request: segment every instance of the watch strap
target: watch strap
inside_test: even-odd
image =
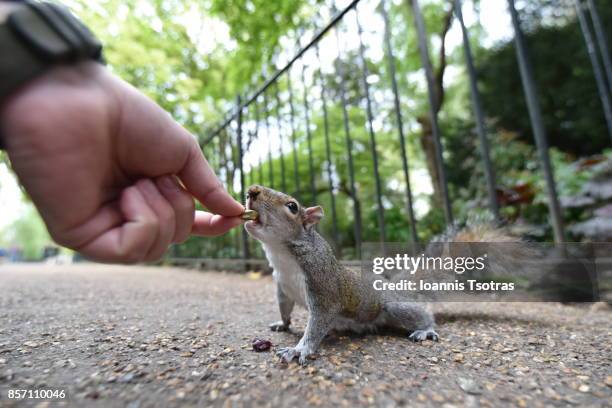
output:
[[[101,60],[102,45],[93,35],[86,26],[73,16],[67,8],[59,4],[46,2],[35,2],[31,1],[24,4],[27,6],[13,13],[7,18],[7,25],[14,31],[24,44],[45,60],[53,63],[70,62],[82,59],[91,59]]]
[[[52,66],[67,63],[73,63],[81,60],[92,59],[103,63],[102,50],[102,45],[86,26],[82,23],[65,7],[56,3],[27,1],[7,17],[6,21],[0,24],[0,93],[0,103],[17,88],[39,75]]]
[[[6,56],[0,60],[0,101],[16,88],[39,74],[52,65],[75,62],[79,60],[92,59],[102,62],[102,45],[85,26],[64,7],[58,4],[45,2],[25,2],[24,6],[9,15],[5,23],[0,25],[0,55]]]

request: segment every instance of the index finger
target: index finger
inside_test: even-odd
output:
[[[192,234],[203,236],[217,236],[226,233],[231,229],[243,223],[242,219],[238,217],[226,217],[202,211],[196,211],[194,222],[192,229]]]
[[[178,175],[181,180],[188,191],[209,210],[214,213],[229,217],[240,216],[244,211],[243,205],[231,197],[210,166],[200,149],[194,138],[186,163]]]

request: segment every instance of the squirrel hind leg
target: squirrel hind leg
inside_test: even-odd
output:
[[[281,316],[281,321],[275,322],[269,325],[270,330],[278,332],[283,331],[288,331],[291,323],[291,319],[290,318],[295,304],[294,300],[289,297],[282,289],[280,285],[277,285],[277,291],[276,291],[279,308]]]
[[[276,332],[283,332],[290,331],[290,321],[284,322],[283,320],[279,320],[281,321],[274,322],[270,324],[269,325],[270,330]]]
[[[434,329],[435,323],[433,314],[420,304],[409,302],[388,302],[383,305],[383,309],[390,318],[390,323],[399,328],[405,329],[410,332],[409,339],[416,342],[423,341],[429,339],[438,342],[439,336]]]
[[[409,336],[409,339],[414,342],[420,342],[428,339],[436,342],[439,341],[439,336],[436,331],[431,328],[430,329],[422,330],[416,330],[412,332]]]

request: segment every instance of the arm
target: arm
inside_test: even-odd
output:
[[[192,233],[204,235],[219,235],[240,224],[243,207],[227,193],[202,155],[196,139],[177,123],[155,103],[96,63],[82,62],[77,65],[58,66],[20,88],[6,99],[0,107],[0,129],[13,169],[42,216],[54,240],[62,245],[79,251],[91,259],[108,262],[138,262],[159,259],[170,243],[183,241]],[[194,197],[204,204],[211,212],[194,212]]]

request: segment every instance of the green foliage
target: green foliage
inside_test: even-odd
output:
[[[576,155],[594,154],[610,144],[601,102],[583,37],[578,22],[572,19],[565,25],[538,26],[526,34],[526,40],[536,80],[537,90],[542,108],[544,124],[551,145]],[[480,87],[487,113],[497,121],[497,126],[518,133],[523,141],[534,143],[517,63],[514,42],[509,42],[491,50],[481,50],[478,61],[480,80]],[[612,2],[597,2],[602,22],[612,20]],[[608,24],[605,28],[609,43],[612,39],[612,29]]]
[[[288,0],[272,2],[264,0],[233,0],[229,1],[213,0],[210,12],[220,17],[229,25],[231,37],[236,41],[237,45],[230,58],[230,62],[227,67],[229,71],[226,79],[233,84],[248,84],[259,73],[262,66],[267,66],[276,53],[279,41],[284,34],[305,24],[299,12],[310,4],[297,0]],[[246,90],[244,89],[236,89],[235,92]]]
[[[203,127],[212,125],[235,99],[236,93],[245,92],[254,74],[267,64],[278,47],[279,38],[301,20],[297,18],[301,5],[300,1],[265,2],[237,1],[233,2],[205,1],[152,0],[148,2],[109,0],[93,4],[82,0],[72,0],[67,2],[102,40],[105,46],[105,56],[110,67],[125,80],[146,93],[193,133],[203,135]],[[206,35],[211,29],[221,40]],[[222,41],[228,25],[231,36]],[[278,19],[278,24],[269,24]]]
[[[234,104],[236,94],[247,94],[277,67],[281,60],[291,56],[298,38],[309,39],[315,30],[327,22],[322,1],[204,0],[96,1],[72,0],[68,2],[103,41],[110,68],[156,101],[184,126],[204,140],[208,132]],[[355,200],[358,207],[365,242],[379,240],[377,199],[361,61],[355,42],[354,15],[350,12],[338,27],[340,38],[349,39],[332,74],[327,69],[320,78],[312,50],[304,58],[314,69],[302,84],[299,64],[279,78],[278,90],[272,85],[266,93],[267,107],[262,97],[244,111],[243,139],[249,143],[246,183],[261,183],[294,194],[306,205],[323,204],[326,213],[319,230],[329,238],[333,233],[331,192],[335,196],[339,244],[345,257],[354,256]],[[570,195],[579,190],[589,174],[575,171],[570,163],[574,156],[598,151],[609,143],[598,97],[582,36],[573,18],[573,0],[532,0],[523,2],[522,16],[538,86],[546,128],[553,148],[551,155],[561,195]],[[534,187],[533,203],[502,209],[509,219],[520,217],[534,224],[547,224],[546,196],[533,143],[512,41],[487,50],[478,46],[485,33],[479,23],[469,28],[478,64],[480,82],[498,185],[507,189],[524,183]],[[446,49],[446,63],[456,74],[444,81],[444,104],[439,115],[453,207],[459,221],[487,210],[487,193],[477,140],[475,133],[461,48]],[[406,192],[388,63],[380,52],[367,52],[368,86],[372,102],[387,237],[388,241],[409,241],[410,229],[406,207]],[[427,116],[428,103],[410,3],[387,1],[396,67],[403,126],[414,191],[427,191],[429,177],[423,176],[427,158],[420,143],[423,132],[419,119]],[[204,153],[230,191],[240,199],[235,123],[226,131],[203,147]],[[197,257],[240,257],[241,231],[237,230],[216,239],[193,238],[171,250],[174,256]],[[440,33],[451,4],[446,0],[422,2],[433,69],[440,68]],[[430,193],[415,193],[419,218],[416,226],[420,240],[426,241],[446,228],[443,213]],[[349,164],[341,98],[345,89],[357,198],[352,196]],[[381,33],[364,26],[369,51],[384,47]],[[284,156],[275,151],[269,161],[267,140],[275,140],[280,127]],[[313,166],[310,170],[304,94],[308,99]],[[612,7],[598,1],[603,22],[611,20]],[[294,115],[293,134],[287,76],[291,78]],[[335,42],[333,29],[321,44],[323,50]],[[310,190],[310,176],[316,181],[314,198]],[[250,252],[261,255],[260,246],[252,246]],[[298,158],[297,175],[293,166],[293,154]],[[322,106],[322,90],[327,100],[325,113]],[[326,137],[329,141],[331,164],[328,159]],[[256,109],[260,120],[255,125]],[[328,172],[331,167],[331,191]]]
[[[0,232],[0,245],[15,246],[22,249],[24,260],[39,260],[42,256],[44,247],[52,243],[44,223],[33,205],[28,204],[26,211],[24,211],[24,215]]]

